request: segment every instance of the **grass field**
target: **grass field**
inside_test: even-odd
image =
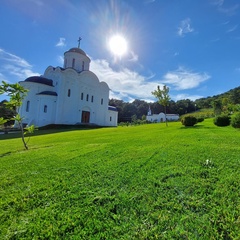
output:
[[[130,127],[106,128],[86,130],[72,130],[60,132],[39,131],[30,139],[28,151],[24,150],[20,139],[13,134],[0,135],[0,239],[207,239],[240,239],[240,131],[230,127],[224,127],[220,128],[213,125],[211,118],[193,127],[185,128],[179,123],[169,123],[169,128],[163,124],[153,124]]]

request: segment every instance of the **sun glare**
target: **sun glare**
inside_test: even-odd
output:
[[[119,35],[115,35],[111,37],[109,41],[109,47],[111,51],[114,55],[120,56],[124,55],[127,51],[127,42],[125,38]]]

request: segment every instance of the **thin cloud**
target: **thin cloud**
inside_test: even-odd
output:
[[[10,65],[3,65],[2,70],[9,73],[11,75],[12,75],[16,76],[19,80],[23,80],[22,81],[31,76],[41,75],[39,73],[35,72],[34,72],[30,69],[18,67],[16,65],[12,65],[8,64]]]
[[[227,34],[228,33],[235,31],[238,27],[238,25],[236,25],[232,27],[227,30]]]
[[[189,99],[193,101],[196,101],[194,100],[202,98],[205,96],[197,95],[192,95],[186,94],[182,93],[184,94],[178,94],[171,97],[176,101],[184,99]]]
[[[200,73],[189,71],[182,67],[179,67],[177,70],[169,72],[165,75],[162,81],[163,83],[172,85],[176,90],[183,90],[195,88],[199,86],[200,84],[201,83],[209,79],[211,77],[206,73]]]
[[[137,62],[138,60],[138,55],[136,54],[132,51],[130,53],[131,57],[130,57],[129,61],[133,62]]]
[[[57,47],[61,47],[66,46],[66,39],[62,37],[61,36],[58,42],[55,46]]]
[[[213,0],[212,3],[212,4],[216,6],[218,11],[224,13],[226,15],[231,16],[236,14],[238,9],[239,9],[239,4],[236,4],[228,7],[224,6],[226,5],[224,0]]]
[[[62,66],[64,62],[64,60],[63,56],[58,56],[57,59],[58,63]]]
[[[220,7],[223,5],[224,1],[225,0],[213,0],[212,3],[212,4],[217,6]]]
[[[190,33],[194,31],[194,28],[191,27],[191,22],[190,18],[185,18],[187,19],[182,20],[179,27],[178,28],[178,32],[177,32],[179,36],[183,37],[184,36],[188,33]]]
[[[26,78],[35,75],[40,75],[39,73],[35,72],[32,71],[32,66],[24,59],[18,56],[8,52],[2,49],[0,49],[0,66],[1,66],[0,70],[0,74],[6,76],[4,77],[8,76],[13,75],[11,76],[16,76],[18,81],[20,80],[24,80]]]
[[[2,49],[0,49],[0,60],[6,61],[10,62],[15,65],[26,68],[30,68],[31,66],[27,61],[22,58],[19,57],[6,51]]]

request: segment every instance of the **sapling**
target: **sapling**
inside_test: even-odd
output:
[[[18,109],[22,104],[22,102],[28,91],[28,90],[23,87],[17,83],[13,84],[6,83],[5,81],[2,81],[2,83],[0,86],[0,94],[6,94],[10,97],[9,101],[4,103],[8,109]],[[33,133],[35,128],[34,125],[28,126],[24,128],[23,123],[23,117],[18,114],[16,116],[9,120],[14,120],[20,128],[22,141],[24,146],[26,150],[28,150],[28,146],[27,145],[28,141],[26,141],[25,136],[25,134],[29,133]],[[0,118],[0,124],[6,123],[6,119]]]

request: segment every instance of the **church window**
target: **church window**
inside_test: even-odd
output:
[[[110,121],[112,121],[112,117],[110,115]]]
[[[84,71],[84,61],[82,61],[82,71]]]
[[[94,96],[91,97],[91,102],[93,102],[94,98]]]
[[[103,97],[101,100],[101,105],[103,105]]]
[[[26,108],[26,112],[29,112],[30,105],[30,101],[27,101]]]
[[[81,92],[81,100],[83,100],[84,96],[83,92],[82,94]]]
[[[71,89],[68,89],[68,97],[70,97],[71,93]]]
[[[75,66],[75,58],[73,58],[72,61],[72,68],[76,67]]]
[[[47,113],[47,105],[44,105],[44,113]]]
[[[89,99],[89,95],[87,93],[86,97],[86,101],[90,100]]]
[[[64,64],[64,68],[68,67],[67,66],[67,59],[65,57]]]

